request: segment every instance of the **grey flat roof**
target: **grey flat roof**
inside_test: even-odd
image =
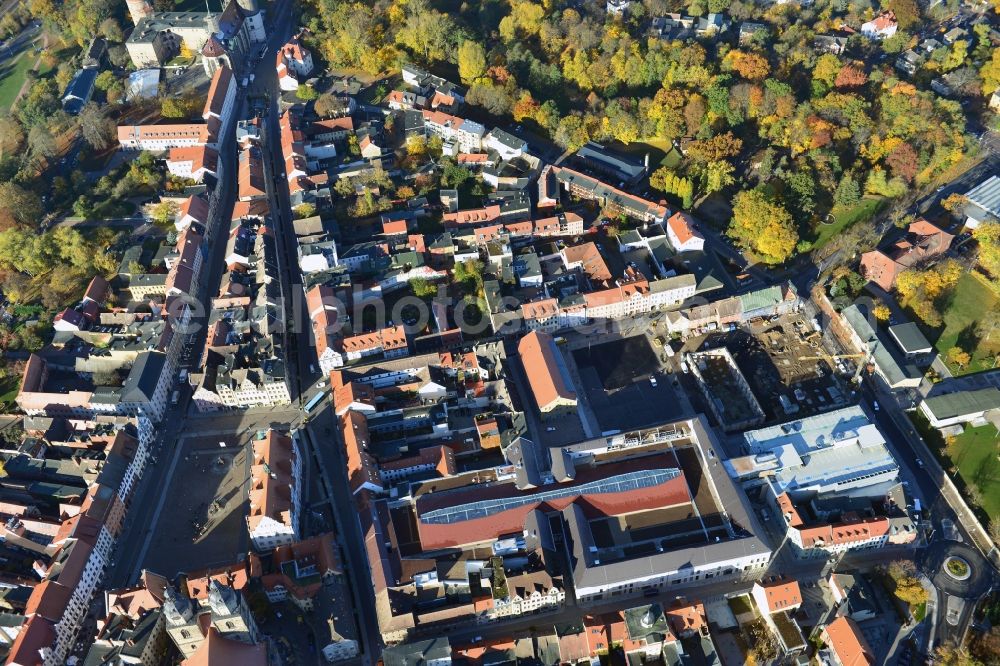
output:
[[[592,559],[588,549],[591,544],[581,541],[584,534],[589,536],[590,529],[579,505],[575,503],[570,505],[562,512],[573,535],[573,559],[575,563],[574,580],[577,587],[596,587],[611,586],[641,577],[653,577],[690,568],[707,566],[747,556],[770,556],[770,548],[757,536],[733,539],[699,546],[674,550],[609,563],[589,564]]]
[[[1000,408],[1000,389],[990,387],[984,389],[951,393],[928,398],[923,401],[926,407],[938,421],[971,414],[976,414]]]
[[[713,492],[713,498],[719,508],[729,516],[730,521],[748,531],[747,536],[691,547],[677,549],[635,558],[595,565],[590,564],[592,556],[588,549],[591,543],[584,543],[582,537],[590,536],[590,530],[579,506],[575,503],[568,506],[562,513],[569,525],[573,540],[574,580],[577,586],[589,587],[615,584],[643,576],[654,576],[696,566],[710,566],[715,563],[748,556],[771,556],[770,547],[758,535],[763,531],[745,496],[729,477],[716,452],[721,450],[705,422],[703,414],[687,422],[690,428],[690,435]]]
[[[920,330],[918,326],[914,321],[889,327],[889,332],[903,351],[909,354],[930,352],[933,347]]]
[[[966,194],[967,199],[987,212],[995,216],[1000,215],[1000,177],[993,175],[975,187]]]
[[[451,649],[450,642],[447,636],[426,640],[406,643],[383,649],[382,656],[385,666],[422,666],[428,662],[451,658]]]
[[[838,442],[863,436],[870,438],[871,442],[877,444],[886,442],[877,428],[867,428],[872,425],[866,413],[858,406],[848,407],[780,424],[745,432],[744,437],[752,453],[766,453],[787,445],[792,445],[800,456],[834,445]]]

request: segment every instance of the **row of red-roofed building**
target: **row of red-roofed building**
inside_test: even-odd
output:
[[[32,569],[19,582],[5,581],[7,585],[27,586],[32,590],[20,612],[25,619],[10,647],[6,663],[24,666],[65,665],[113,554],[137,481],[149,459],[154,428],[147,418],[96,417],[90,420],[32,417],[24,419],[26,438],[16,454],[6,457],[3,485],[8,491],[17,486],[28,489],[18,501],[9,491],[0,509],[5,544],[26,554]]]
[[[277,271],[277,247],[271,224],[267,197],[247,196],[235,203],[227,237],[223,261],[225,265],[218,292],[212,297],[206,344],[197,369],[188,376],[193,389],[192,402],[199,411],[216,411],[226,409],[289,404],[291,400],[284,363],[285,335],[284,316],[280,299],[282,288]],[[248,160],[258,159],[251,153],[260,149],[251,140],[242,149]],[[240,184],[241,192],[255,191],[252,169],[244,172],[251,179],[248,185]]]

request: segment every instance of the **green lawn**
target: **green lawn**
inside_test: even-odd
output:
[[[958,346],[972,353],[972,361],[964,370],[949,364],[949,369],[956,375],[986,370],[993,367],[992,355],[1000,348],[1000,331],[994,331],[989,341],[980,341],[975,332],[976,321],[982,313],[992,308],[1000,308],[1000,297],[979,278],[971,273],[964,273],[957,283],[943,312],[944,327],[935,345],[943,360],[949,348]]]
[[[751,614],[754,612],[749,596],[745,595],[741,595],[736,597],[730,597],[727,601],[734,615]]]
[[[981,513],[985,512],[990,517],[1000,516],[1000,460],[997,455],[1000,451],[1000,438],[997,434],[997,430],[992,424],[975,428],[967,427],[950,450],[946,449],[945,442],[940,432],[931,426],[921,412],[915,411],[909,414],[912,422],[927,444],[935,451],[947,473],[952,474],[948,470],[953,467],[957,468],[956,486],[975,486],[983,494],[983,504]]]
[[[953,461],[966,485],[975,485],[983,495],[983,510],[990,516],[1000,516],[1000,459],[998,459],[998,448],[1000,441],[996,429],[992,424],[975,428],[966,428],[965,432],[959,436],[953,452]]]
[[[21,54],[12,65],[5,63],[0,69],[0,108],[10,109],[13,103],[25,81],[27,72],[32,68],[35,58],[30,51]]]
[[[870,220],[885,204],[884,197],[866,196],[854,206],[849,208],[835,207],[831,212],[833,219],[832,224],[821,224],[815,229],[816,237],[812,242],[815,249],[820,248],[848,228],[859,222]]]
[[[45,78],[56,70],[56,64],[47,64],[43,59],[39,64],[38,68],[36,71],[40,79],[41,78]]]
[[[7,411],[12,407],[20,386],[20,376],[10,376],[0,381],[0,411]]]
[[[649,157],[650,171],[654,171],[660,166],[666,166],[670,168],[676,168],[683,158],[673,149],[673,145],[670,141],[659,139],[649,139],[642,141],[637,141],[627,144],[612,142],[608,144],[612,150],[624,153],[635,159],[643,159],[648,153]]]

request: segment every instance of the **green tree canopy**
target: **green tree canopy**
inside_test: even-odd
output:
[[[782,263],[792,256],[799,239],[797,230],[790,214],[784,206],[760,188],[741,192],[734,199],[733,216],[727,233],[743,247],[761,256],[764,261],[771,264]]]

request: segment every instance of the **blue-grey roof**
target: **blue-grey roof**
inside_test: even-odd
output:
[[[89,101],[93,92],[98,71],[96,69],[86,68],[77,71],[73,78],[68,85],[63,97],[63,107],[69,113],[74,115],[78,114],[87,101]]]
[[[475,134],[481,137],[485,132],[485,128],[482,124],[465,118],[460,126],[460,130],[471,134]]]
[[[639,178],[647,169],[641,160],[635,160],[628,156],[612,152],[602,145],[594,142],[589,142],[578,150],[577,156],[585,159],[594,161],[612,169],[621,177],[628,179]]]
[[[982,213],[991,215],[995,217],[1000,216],[1000,177],[993,175],[975,187],[965,195],[971,205],[970,207],[978,207]],[[980,220],[982,217],[972,214],[976,211],[971,211],[967,210],[966,213],[970,216]]]
[[[494,128],[490,133],[492,138],[501,144],[513,150],[522,149],[524,148],[526,142],[522,139],[519,138],[500,128]]]
[[[855,304],[843,309],[842,315],[871,352],[872,360],[889,385],[894,388],[906,382],[918,380],[923,374],[911,363],[907,363],[899,358],[893,353],[891,343],[885,340],[869,322],[865,314]]]
[[[833,446],[838,442],[863,436],[870,437],[872,442],[884,444],[884,439],[876,428],[872,427],[871,421],[859,406],[852,406],[780,424],[745,432],[744,438],[750,451],[754,453],[770,452],[791,444],[799,455],[806,455],[811,452]]]
[[[382,656],[385,666],[423,666],[430,662],[439,660],[450,659],[451,655],[450,640],[445,636],[426,640],[406,643],[383,649]]]
[[[153,396],[166,363],[166,354],[156,351],[148,351],[138,355],[122,387],[122,400],[126,402],[149,402]]]

